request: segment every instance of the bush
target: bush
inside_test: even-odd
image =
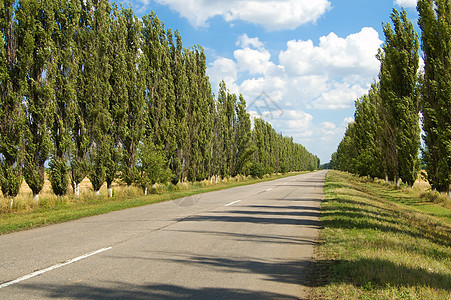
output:
[[[254,178],[258,178],[262,179],[265,174],[265,168],[261,165],[263,164],[257,163],[253,163],[250,167],[250,175],[254,177]]]

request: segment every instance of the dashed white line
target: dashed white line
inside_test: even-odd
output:
[[[108,248],[103,248],[93,252],[80,256],[70,260],[63,263],[60,263],[44,269],[36,271],[27,275],[23,276],[11,281],[6,282],[0,285],[0,289],[4,288],[9,286],[45,273],[56,269],[73,263],[94,255],[98,254],[105,251],[112,249],[112,247],[106,247]]]
[[[241,200],[237,200],[237,201],[232,202],[225,205],[226,206],[230,206],[239,202],[241,202]]]

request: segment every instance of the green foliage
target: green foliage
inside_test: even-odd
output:
[[[166,183],[172,179],[172,174],[170,170],[167,165],[167,161],[162,151],[155,146],[153,142],[151,137],[146,137],[140,145],[138,149],[138,163],[140,171],[139,176],[137,183],[145,189],[150,187],[156,183]]]
[[[68,181],[68,174],[69,168],[66,161],[62,159],[52,159],[49,165],[50,169],[49,174],[49,180],[51,184],[52,189],[55,195],[59,196],[63,196],[67,193]]]
[[[265,174],[265,169],[261,163],[255,163],[255,162],[251,164],[249,170],[249,174],[255,178],[260,178],[261,180]]]
[[[381,62],[380,79],[381,113],[385,133],[383,142],[383,158],[385,162],[385,171],[389,178],[395,181],[399,178],[409,185],[413,185],[417,177],[419,166],[420,127],[418,114],[419,110],[416,97],[417,73],[419,62],[418,52],[419,48],[418,36],[408,18],[405,9],[400,13],[394,9],[391,18],[394,25],[394,31],[389,24],[383,24],[386,41],[383,47],[383,52],[378,55]]]
[[[2,163],[0,170],[0,183],[4,197],[11,198],[16,197],[19,192],[20,187],[22,182],[22,171],[20,167],[8,167]]]
[[[89,171],[87,176],[91,182],[93,189],[95,192],[99,191],[106,179],[106,173],[105,158],[106,154],[105,150],[101,147],[97,147],[90,150],[90,158],[89,162],[90,164]]]
[[[16,41],[17,38],[14,29],[15,0],[2,1],[0,5],[0,30],[2,33],[0,37],[0,183],[2,190],[4,196],[13,198],[18,194],[20,186],[22,182],[23,138],[23,134],[24,112],[21,103],[21,92],[18,77],[17,52]]]
[[[425,67],[421,93],[421,108],[425,147],[423,151],[423,156],[429,181],[434,189],[440,192],[449,192],[451,180],[451,79],[449,75],[451,71],[451,21],[449,17],[451,13],[451,5],[449,0],[420,0],[417,7],[420,16],[419,23],[422,33],[422,48],[424,55]]]

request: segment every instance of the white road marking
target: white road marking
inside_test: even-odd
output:
[[[226,206],[230,206],[239,202],[241,202],[241,200],[236,200],[238,201],[235,201],[225,205]]]
[[[44,269],[36,271],[27,275],[23,276],[11,281],[7,282],[4,283],[0,285],[0,289],[4,288],[9,286],[45,273],[56,269],[73,263],[89,257],[100,253],[109,250],[113,248],[111,247],[106,247],[108,248],[103,248],[93,252],[80,256],[70,260],[63,263],[60,263]]]
[[[265,191],[268,192],[272,190],[274,188],[270,188]]]

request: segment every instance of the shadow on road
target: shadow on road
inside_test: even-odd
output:
[[[259,224],[282,225],[295,225],[308,226],[316,228],[320,228],[321,224],[318,220],[301,219],[291,218],[262,217],[242,216],[237,216],[225,215],[221,216],[213,215],[203,215],[199,216],[195,216],[184,219],[180,221],[187,222],[206,222],[204,221],[213,222],[229,222],[252,223]]]
[[[297,237],[284,235],[263,235],[249,234],[230,232],[213,231],[185,230],[170,230],[176,232],[193,234],[202,234],[216,236],[214,237],[220,236],[226,238],[231,238],[235,241],[240,242],[265,243],[272,244],[282,244],[305,245],[309,245],[313,243],[313,241],[309,239],[305,239]]]
[[[296,298],[274,293],[249,291],[240,289],[212,288],[203,288],[195,289],[187,288],[175,285],[159,284],[137,285],[132,285],[120,282],[108,282],[104,284],[111,287],[107,288],[90,286],[85,284],[59,285],[41,285],[37,286],[31,285],[22,285],[23,287],[37,292],[44,297],[53,298],[86,299],[94,299],[98,300],[107,299],[138,299],[136,300],[146,299],[238,299],[297,299]]]

